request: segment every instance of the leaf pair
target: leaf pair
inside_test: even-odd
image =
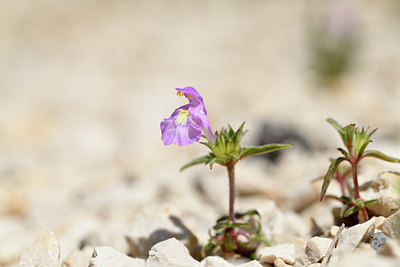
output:
[[[228,165],[237,163],[241,159],[251,156],[263,154],[275,151],[282,149],[291,147],[291,145],[285,144],[271,144],[259,146],[242,147],[240,143],[242,138],[246,131],[243,131],[244,121],[236,132],[235,132],[229,124],[228,129],[223,128],[220,132],[215,132],[216,139],[214,143],[206,142],[201,143],[205,145],[212,151],[208,155],[200,157],[191,161],[183,166],[180,170],[181,171],[189,167],[194,166],[200,164],[204,164],[209,165],[211,169],[214,163],[222,165]]]

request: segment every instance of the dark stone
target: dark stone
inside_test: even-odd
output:
[[[298,132],[294,129],[289,126],[282,126],[277,123],[267,122],[263,122],[261,130],[259,134],[256,141],[257,145],[264,145],[273,143],[292,144],[297,148],[301,148],[305,150],[310,150],[310,146],[305,138]],[[273,162],[276,162],[279,158],[281,154],[281,151],[276,151],[269,153],[258,156]]]

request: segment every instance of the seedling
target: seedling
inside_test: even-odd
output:
[[[333,119],[331,118],[326,120],[338,131],[346,149],[338,148],[343,156],[337,158],[332,161],[324,178],[320,196],[320,200],[322,201],[333,176],[337,173],[339,166],[346,161],[350,164],[353,181],[353,187],[350,191],[350,198],[344,195],[339,199],[346,204],[342,210],[343,216],[348,216],[358,211],[358,220],[360,224],[369,220],[369,216],[367,211],[366,206],[371,205],[377,202],[377,200],[372,200],[364,202],[360,197],[358,181],[358,164],[363,158],[372,157],[394,163],[400,163],[400,159],[388,156],[381,152],[376,150],[366,150],[368,144],[373,141],[370,138],[377,129],[371,130],[362,128],[361,130],[354,125],[356,124],[350,124],[344,127],[343,127]]]
[[[229,183],[229,211],[227,216],[224,216],[217,220],[217,224],[213,228],[214,234],[210,233],[210,238],[208,243],[203,250],[204,254],[211,254],[217,248],[224,252],[229,252],[251,257],[256,248],[253,242],[263,242],[269,245],[268,241],[262,234],[261,223],[254,227],[248,220],[254,216],[260,216],[257,212],[253,210],[242,213],[234,213],[235,191],[235,165],[241,160],[247,157],[266,153],[290,147],[292,145],[280,144],[272,144],[260,146],[241,146],[241,139],[247,131],[243,131],[244,123],[235,131],[230,126],[214,133],[212,132],[203,100],[199,93],[193,87],[187,87],[182,89],[176,88],[178,96],[184,96],[188,99],[189,103],[176,109],[169,118],[164,119],[161,123],[162,139],[165,145],[178,144],[179,146],[191,144],[199,141],[201,136],[205,138],[207,142],[199,142],[210,149],[210,153],[202,157],[193,160],[181,168],[181,171],[189,167],[201,164],[209,165],[211,169],[215,163],[226,167],[228,173]]]
[[[360,45],[359,30],[359,17],[357,12],[345,5],[337,4],[328,8],[323,14],[322,18],[310,28],[310,33],[309,37],[312,68],[319,81],[323,84],[331,84],[338,80],[352,68]]]

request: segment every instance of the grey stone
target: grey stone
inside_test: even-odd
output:
[[[371,239],[370,243],[372,247],[373,248],[378,251],[378,250],[382,249],[385,245],[385,242],[390,238],[381,232],[378,232],[371,235]]]
[[[56,267],[60,266],[60,247],[58,242],[55,237],[54,233],[47,231],[38,236],[35,242],[24,251],[21,257],[19,264],[20,267],[45,266],[48,267]]]
[[[124,254],[119,252],[112,248],[107,246],[98,247],[93,250],[92,258],[90,260],[88,267],[104,267],[108,266],[119,267],[145,267],[145,260],[130,257]]]
[[[170,238],[170,239],[160,242],[153,246],[149,252],[149,256],[146,262],[146,267],[156,267],[160,266],[171,267],[195,267],[199,266],[199,262],[192,258],[187,248],[180,242],[175,238]]]

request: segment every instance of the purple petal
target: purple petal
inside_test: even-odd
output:
[[[187,110],[184,105],[183,107],[176,109],[170,117],[165,119],[161,122],[160,127],[162,132],[162,136],[161,138],[165,145],[176,144],[180,146],[191,144],[200,140],[201,135],[201,131],[200,127],[193,123],[192,118],[189,114],[186,119],[186,123],[176,123],[178,118],[180,115],[181,110]]]
[[[192,87],[186,87],[184,88],[176,88],[177,91],[183,93],[188,100],[190,105],[196,105],[194,106],[200,105],[202,106],[206,114],[208,113],[205,110],[204,102],[202,97],[197,91],[197,90]]]

